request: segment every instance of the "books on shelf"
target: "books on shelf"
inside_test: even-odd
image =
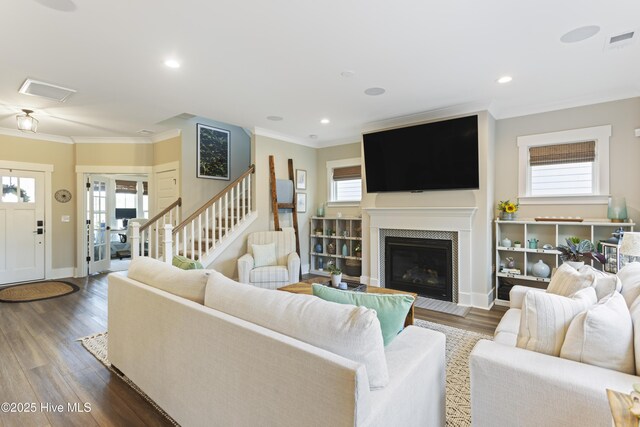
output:
[[[501,271],[502,273],[511,274],[521,275],[521,270],[516,268],[502,268]]]

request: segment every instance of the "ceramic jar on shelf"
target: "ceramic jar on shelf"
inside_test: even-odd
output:
[[[550,274],[550,266],[545,263],[540,259],[539,261],[532,266],[531,272],[533,276],[541,278],[548,278]]]

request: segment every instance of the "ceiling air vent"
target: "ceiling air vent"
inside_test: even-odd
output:
[[[149,136],[154,134],[156,132],[146,129],[142,129],[138,131],[137,132],[137,133],[143,136]]]
[[[629,45],[637,40],[636,31],[627,31],[625,32],[608,36],[605,45],[605,49],[613,49],[625,47]]]
[[[27,79],[23,84],[19,90],[19,93],[33,96],[37,96],[61,102],[65,102],[67,98],[76,92],[76,90],[62,87],[60,86],[30,79]]]

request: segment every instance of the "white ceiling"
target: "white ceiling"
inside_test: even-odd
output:
[[[15,115],[22,108],[31,108],[40,122],[39,133],[76,137],[140,136],[136,132],[145,128],[159,133],[168,129],[160,122],[185,112],[251,129],[260,128],[303,142],[357,141],[363,128],[391,118],[450,108],[467,109],[487,108],[499,118],[640,95],[640,42],[617,50],[604,50],[606,36],[640,28],[640,2],[636,0],[603,1],[599,0],[532,1],[462,0],[444,1],[408,0],[288,0],[254,1],[156,0],[22,0],[3,3],[0,13],[0,127],[15,129]],[[64,103],[18,94],[18,90],[27,77],[78,90]],[[559,40],[564,33],[577,27],[596,24],[602,29],[595,37],[575,44],[563,44]],[[180,69],[166,68],[162,62],[172,56],[183,63]],[[385,95],[373,97],[363,94],[368,87],[384,87]],[[498,85],[495,80],[506,73],[514,77],[511,84]],[[276,123],[265,118],[273,114],[285,119]],[[345,69],[356,72],[352,78],[340,76]],[[329,125],[319,124],[323,116],[332,119]]]

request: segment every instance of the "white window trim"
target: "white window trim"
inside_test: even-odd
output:
[[[360,201],[332,201],[333,197],[333,169],[342,167],[353,166],[361,166],[362,164],[361,158],[348,158],[350,159],[345,159],[329,161],[326,162],[327,174],[327,206],[360,206]]]
[[[519,148],[519,178],[518,197],[520,205],[548,204],[607,204],[609,196],[609,146],[612,129],[611,124],[593,127],[517,137],[517,144]],[[588,140],[596,140],[596,162],[594,162],[594,195],[570,196],[546,196],[538,197],[530,196],[530,182],[528,178],[531,173],[529,163],[529,147],[578,142]]]

